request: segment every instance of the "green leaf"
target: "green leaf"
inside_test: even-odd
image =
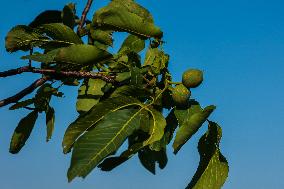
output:
[[[112,93],[110,97],[116,97],[124,95],[122,96],[128,96],[140,98],[146,98],[150,96],[150,92],[147,91],[147,90],[137,86],[131,85],[124,85],[120,87],[119,87]]]
[[[62,20],[63,24],[71,28],[72,30],[75,26],[75,16],[76,18],[75,12],[76,12],[75,8],[75,4],[71,3],[70,3],[66,5],[65,5],[62,12]]]
[[[54,131],[55,114],[55,112],[53,108],[52,107],[48,107],[47,111],[46,112],[46,125],[47,133],[46,140],[47,142],[51,139],[53,131]]]
[[[79,113],[87,112],[88,111],[95,105],[99,102],[100,97],[104,95],[103,91],[102,93],[102,89],[106,84],[106,82],[100,79],[88,79],[82,84],[78,91],[78,99],[76,104],[76,108]]]
[[[23,25],[20,25],[16,26],[9,31],[5,39],[5,47],[8,52],[14,52],[20,50],[27,51],[31,49],[32,47],[39,46],[45,43],[46,43],[46,37],[44,37],[38,33],[37,33],[30,27]]]
[[[91,36],[94,40],[99,42],[103,44],[108,46],[112,46],[113,42],[112,34],[113,32],[112,30],[96,29],[95,30],[92,26],[90,30]]]
[[[16,103],[9,108],[9,110],[15,110],[21,108],[23,108],[30,105],[34,103],[34,99],[26,99],[28,100],[21,101]]]
[[[146,146],[156,141],[158,141],[162,138],[164,134],[164,130],[166,125],[166,121],[164,117],[161,112],[158,111],[153,108],[151,108],[148,110],[151,115],[152,115],[150,122],[151,122],[149,134],[151,136],[148,139],[143,142],[143,145]]]
[[[228,177],[229,169],[228,163],[225,157],[221,153],[219,148],[219,144],[221,139],[222,133],[221,127],[217,124],[213,122],[209,122],[208,131],[200,139],[198,145],[198,149],[200,156],[200,162],[197,170],[191,181],[185,189],[202,189],[206,188],[215,189],[221,189],[227,178]]]
[[[198,103],[196,104],[192,104],[189,108],[184,110],[180,110],[176,109],[175,114],[178,120],[180,128],[178,129],[173,145],[175,155],[185,143],[193,136],[207,119],[214,110],[217,107],[213,106],[208,106],[203,111]]]
[[[31,133],[35,124],[36,120],[38,116],[38,112],[36,111],[32,111],[32,112],[22,119],[20,121],[13,134],[10,145],[10,150],[9,148],[10,153],[15,154],[19,152],[25,144]]]
[[[161,70],[167,67],[167,66],[169,59],[169,55],[166,54],[162,51],[157,48],[149,48],[146,54],[144,64],[143,66],[151,66],[152,72],[157,75],[158,74],[160,74]]]
[[[110,98],[106,100],[99,103],[87,112],[86,113],[79,116],[74,122],[70,124],[65,133],[62,145],[63,147],[63,151],[64,153],[68,153],[76,140],[76,139],[86,131],[91,128],[97,123],[104,118],[105,115],[110,112],[113,111],[117,110],[124,107],[140,104],[140,102],[136,99],[132,97],[124,96],[120,96],[118,97]]]
[[[149,149],[151,148],[145,147],[143,149],[138,152],[138,156],[141,163],[147,170],[154,174],[156,173],[156,168],[155,170],[156,162],[159,164],[160,169],[166,168],[165,167],[166,165],[168,160],[167,158],[166,149],[162,149],[161,151],[156,151]]]
[[[34,105],[37,110],[41,112],[43,111],[47,111],[47,110],[49,107],[49,103],[53,94],[53,93],[57,91],[56,89],[52,88],[51,84],[47,83],[46,83],[43,85],[38,89],[36,94],[34,98]]]
[[[169,144],[171,141],[173,137],[173,135],[178,125],[178,121],[174,113],[174,110],[176,109],[172,109],[168,115],[167,114],[166,121],[167,124],[165,128],[165,133],[164,133],[166,144]]]
[[[78,139],[74,146],[74,149],[72,154],[71,165],[68,171],[68,179],[69,181],[73,180],[76,176],[85,177],[89,174],[91,170],[97,166],[102,159],[116,151],[122,144],[127,137],[135,130],[139,128],[139,116],[140,110],[125,109],[109,113],[95,127],[91,129]]]
[[[49,10],[45,11],[39,14],[29,25],[30,27],[35,28],[43,24],[55,23],[59,23],[62,22],[61,11],[55,10]]]
[[[139,37],[134,35],[128,35],[128,36],[124,41],[118,53],[121,54],[123,54],[123,52],[128,51],[132,51],[138,53],[144,49],[145,47],[145,41]]]
[[[129,72],[123,72],[121,73],[117,73],[115,80],[119,82],[125,81],[126,80],[130,78],[131,77],[131,73]]]
[[[93,19],[93,23],[94,25],[99,27],[106,28],[117,31],[124,31],[143,37],[148,37],[146,38],[152,37],[161,38],[163,34],[161,30],[151,22],[150,22],[146,19],[135,13],[130,11],[129,9],[122,5],[124,3],[117,3],[117,0],[116,3],[113,3],[106,7],[102,8],[96,12]],[[130,3],[134,3],[133,0],[132,2],[128,2]]]
[[[132,85],[136,86],[141,87],[141,86],[143,82],[143,76],[141,71],[142,70],[137,67],[131,67],[130,70],[131,77],[130,78],[130,85]]]
[[[63,62],[63,63],[80,65],[85,66],[89,65],[93,65],[98,62],[104,59],[109,58],[113,55],[101,49],[96,47],[97,46],[89,45],[82,44],[80,45],[72,45],[68,47],[62,48],[60,48],[54,60],[58,62]]]
[[[50,37],[54,40],[60,41],[67,42],[71,44],[81,44],[83,43],[80,37],[69,27],[61,23],[52,23],[50,24],[44,24],[38,27],[39,31],[40,31]]]
[[[46,63],[51,63],[55,62],[55,58],[57,54],[59,51],[59,49],[55,49],[50,51],[45,54],[36,53],[32,55],[30,55],[22,56],[21,59],[26,60],[26,59],[39,62]]]

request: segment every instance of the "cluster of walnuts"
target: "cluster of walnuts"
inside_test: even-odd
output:
[[[182,78],[182,82],[181,84],[177,84],[172,90],[172,98],[176,105],[180,105],[187,104],[188,100],[191,95],[190,87],[191,88],[195,88],[199,86],[202,83],[203,79],[203,73],[201,70],[195,69],[189,69],[183,73]]]

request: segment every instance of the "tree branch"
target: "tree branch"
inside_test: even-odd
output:
[[[48,77],[43,77],[39,79],[34,82],[29,86],[23,90],[13,96],[10,97],[2,100],[0,102],[0,107],[2,107],[8,105],[8,104],[17,102],[21,99],[27,95],[31,93],[38,87],[44,84],[48,79]]]
[[[26,72],[37,73],[48,75],[52,78],[65,77],[82,78],[102,79],[103,80],[107,82],[115,84],[117,83],[115,80],[115,76],[108,76],[104,74],[100,73],[96,73],[79,71],[59,71],[51,69],[42,69],[26,66],[18,68],[9,70],[8,71],[0,72],[0,77],[4,77],[11,76],[19,74]]]
[[[77,33],[78,33],[80,32],[82,28],[85,23],[86,17],[89,11],[92,4],[93,0],[88,0],[88,1],[84,9],[81,17],[79,27],[78,25]]]

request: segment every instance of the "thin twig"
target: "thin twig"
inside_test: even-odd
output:
[[[81,17],[79,27],[78,25],[77,33],[80,33],[81,29],[82,29],[84,24],[85,24],[86,17],[89,11],[92,4],[93,0],[88,0],[88,1],[84,9]]]
[[[48,75],[52,77],[50,78],[58,78],[67,77],[80,78],[84,78],[101,79],[107,82],[115,84],[116,83],[118,83],[115,80],[115,76],[108,76],[102,73],[85,72],[81,71],[59,71],[51,69],[42,69],[26,66],[18,68],[9,70],[8,71],[0,72],[0,77],[6,77],[15,75],[20,74],[25,72],[38,73]]]
[[[27,95],[31,93],[37,88],[45,83],[48,79],[48,77],[43,77],[39,79],[34,82],[29,86],[23,90],[13,96],[10,97],[2,100],[0,102],[0,107],[2,107],[8,105],[8,104],[17,102],[21,99]]]

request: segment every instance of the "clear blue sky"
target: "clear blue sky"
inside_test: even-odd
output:
[[[166,44],[165,49],[171,56],[170,68],[176,80],[180,80],[180,76],[185,69],[192,67],[204,70],[205,80],[201,87],[192,91],[194,97],[204,105],[214,104],[218,106],[212,118],[220,123],[223,128],[223,136],[221,145],[222,151],[230,163],[230,175],[223,189],[284,189],[283,173],[284,167],[284,73],[284,0],[222,0],[216,1],[204,0],[196,1],[190,0],[164,1],[138,0],[153,13],[156,22],[164,31]],[[61,101],[52,101],[57,114],[55,132],[52,139],[49,143],[45,143],[45,127],[43,119],[39,119],[29,141],[18,155],[9,154],[8,149],[11,135],[17,123],[27,112],[23,111],[12,112],[5,108],[0,109],[1,122],[0,133],[0,189],[7,189],[92,189],[151,189],[155,188],[172,189],[182,189],[190,180],[198,164],[199,156],[196,148],[198,140],[205,130],[206,126],[175,156],[171,153],[172,149],[168,148],[169,156],[169,162],[166,168],[153,176],[140,165],[136,157],[110,173],[94,170],[85,180],[77,179],[71,183],[67,183],[66,173],[70,160],[70,155],[63,155],[61,145],[62,136],[67,125],[75,119],[76,115],[74,104],[76,96],[76,88],[68,87],[65,99]],[[1,21],[0,28],[0,39],[1,63],[0,70],[5,70],[25,63],[18,59],[22,54],[9,55],[4,48],[4,38],[9,29],[16,24],[27,24],[39,13],[45,9],[60,9],[70,0],[27,0],[1,1],[0,14]],[[0,99],[10,96],[33,81],[36,77],[27,74],[0,80],[1,92]],[[107,0],[95,0],[92,10],[106,4]],[[82,12],[84,1],[78,1],[78,12]]]

